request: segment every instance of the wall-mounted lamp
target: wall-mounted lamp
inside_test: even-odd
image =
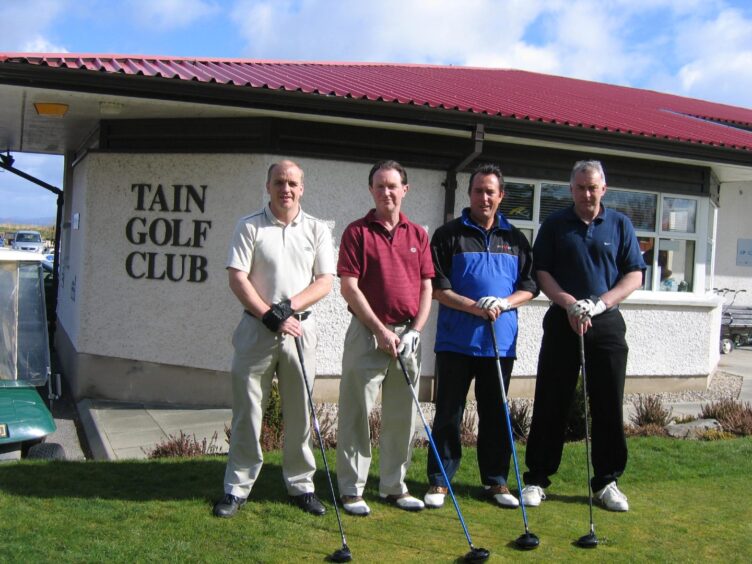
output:
[[[100,114],[106,116],[114,116],[118,115],[122,112],[124,108],[124,104],[119,103],[115,102],[99,102],[99,106]]]
[[[68,104],[37,102],[33,104],[38,115],[46,117],[53,117],[62,118],[67,112],[69,108]]]

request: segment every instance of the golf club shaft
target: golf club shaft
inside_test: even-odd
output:
[[[419,401],[415,393],[402,357],[398,353],[397,358],[409,390],[413,399],[434,455],[435,456],[454,506],[468,543],[471,549],[475,549],[454,493],[440,457],[429,427],[420,407]]]
[[[316,415],[312,398],[312,391],[309,385],[304,360],[304,356],[301,337],[295,337],[295,343],[301,367],[301,372],[307,394],[311,416],[319,444],[323,462],[327,477],[330,491],[340,532],[343,547],[347,548],[347,543],[344,532],[331,476],[319,427],[318,419]]]
[[[588,488],[588,493],[590,520],[590,531],[594,534],[593,509],[593,494],[591,480],[591,474],[590,469],[591,465],[589,427],[589,420],[587,382],[585,352],[584,337],[584,333],[580,333],[579,338],[580,358],[581,366],[582,382],[584,403],[585,433],[586,458],[587,464]]]
[[[523,517],[523,521],[526,533],[529,533],[528,522],[525,505],[522,496],[522,483],[520,475],[518,461],[512,428],[511,420],[500,360],[494,322],[493,320],[489,320],[495,355],[496,364],[502,399],[507,425],[508,436],[512,453],[515,472],[517,482],[520,493],[519,499]]]

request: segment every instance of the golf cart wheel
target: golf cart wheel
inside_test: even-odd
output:
[[[726,338],[721,340],[720,350],[721,354],[727,354],[733,351],[734,347],[734,342],[730,339]]]
[[[27,459],[46,460],[64,460],[66,459],[64,448],[59,443],[40,443],[30,448],[26,457]]]

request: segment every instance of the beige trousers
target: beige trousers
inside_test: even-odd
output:
[[[310,411],[294,337],[269,332],[260,320],[245,313],[233,335],[234,355],[231,368],[233,396],[232,432],[224,483],[224,492],[243,498],[248,496],[262,467],[263,457],[259,440],[264,412],[269,400],[273,377],[277,376],[281,401],[285,432],[283,455],[283,476],[289,495],[297,495],[314,491],[313,478],[316,466],[311,447]],[[314,388],[316,335],[315,323],[310,316],[303,324],[303,339],[304,360],[310,388]]]
[[[405,477],[410,464],[416,413],[414,403],[398,361],[379,349],[374,334],[353,315],[346,336],[339,396],[337,454],[337,474],[340,495],[361,496],[365,486],[372,457],[368,417],[377,399],[380,389],[382,396],[382,412],[380,434],[380,474],[379,493],[386,495],[393,494],[398,495],[407,491]],[[421,350],[419,346],[417,351],[404,361],[416,395],[419,387]],[[410,328],[406,325],[391,327],[399,336]]]

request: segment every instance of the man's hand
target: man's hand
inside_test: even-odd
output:
[[[486,296],[488,297],[483,297],[478,300],[475,305],[479,308],[485,310],[490,310],[497,309],[502,312],[507,311],[511,309],[511,305],[507,299],[491,296]]]
[[[582,320],[585,318],[592,318],[606,311],[607,305],[599,298],[592,299],[582,299],[572,304],[566,309],[569,316]]]
[[[405,357],[411,356],[417,349],[420,343],[420,333],[414,329],[410,329],[403,334],[400,339],[400,343],[397,348],[397,352]]]
[[[288,299],[272,305],[270,309],[266,312],[262,318],[262,321],[269,330],[275,333],[279,331],[282,324],[290,317],[294,314],[294,310],[292,309],[290,300]]]

